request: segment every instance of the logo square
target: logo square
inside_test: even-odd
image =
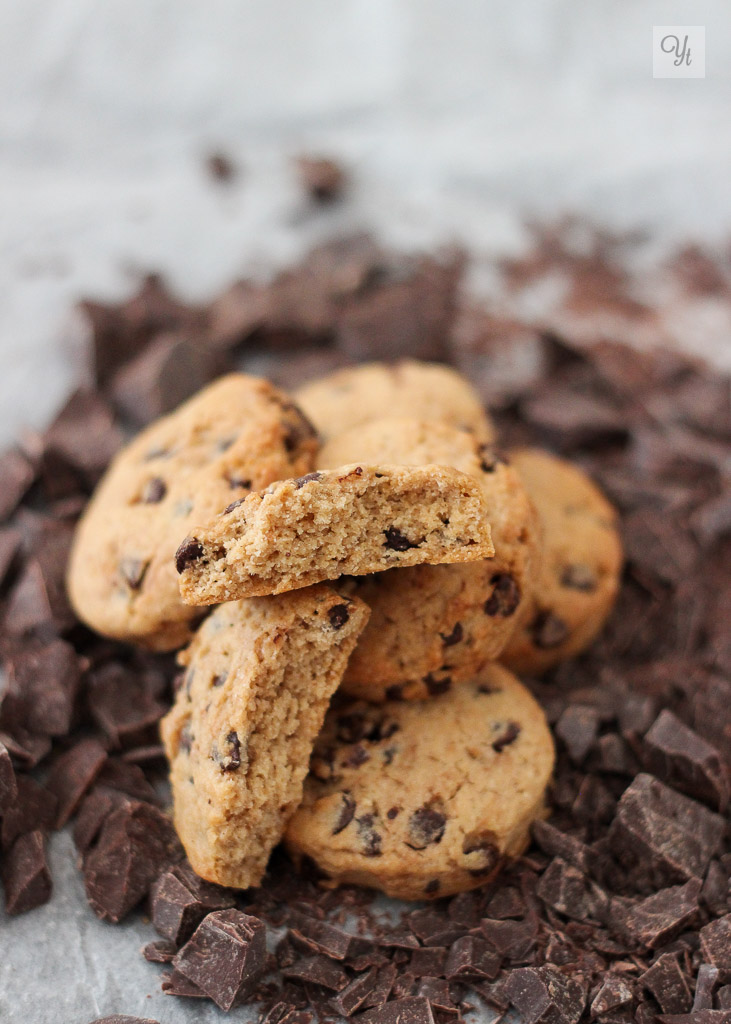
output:
[[[653,26],[653,78],[705,78],[705,26]]]

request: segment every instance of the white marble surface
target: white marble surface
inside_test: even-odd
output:
[[[246,268],[282,264],[317,237],[355,226],[375,229],[392,241],[413,246],[458,237],[485,254],[515,251],[524,241],[522,225],[526,215],[550,218],[571,209],[618,227],[647,227],[661,239],[727,240],[731,223],[731,16],[726,0],[593,0],[582,5],[568,0],[306,0],[22,0],[0,0],[0,434],[7,440],[22,422],[42,423],[57,405],[74,374],[66,343],[69,307],[79,295],[121,296],[142,269],[159,268],[187,295],[204,297]],[[355,174],[350,197],[341,208],[315,217],[307,215],[293,182],[289,157],[302,149],[323,150],[345,159]],[[653,80],[650,70],[652,25],[691,22],[707,26],[706,80]],[[213,146],[225,147],[245,168],[235,188],[214,188],[202,170],[202,156]]]

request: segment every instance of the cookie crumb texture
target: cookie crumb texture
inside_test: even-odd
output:
[[[424,565],[348,580],[348,592],[358,594],[371,608],[371,618],[349,662],[342,687],[349,695],[376,702],[393,698],[424,699],[447,691],[455,682],[472,677],[487,661],[497,659],[514,630],[522,604],[533,584],[538,561],[539,531],[536,512],[515,469],[471,433],[443,423],[396,416],[349,430],[323,445],[317,459],[318,467],[329,468],[358,458],[407,465],[447,464],[473,477],[482,489],[495,550],[494,558],[458,565]]]
[[[305,385],[296,394],[296,401],[315,425],[323,439],[333,438],[350,429],[395,414],[445,423],[471,433],[482,443],[491,443],[495,438],[495,430],[480,398],[467,379],[452,368],[442,364],[403,360],[391,365],[377,361],[343,369]]]
[[[541,708],[517,679],[501,666],[489,665],[476,679],[428,702],[388,703],[378,706],[355,701],[331,708],[316,746],[306,784],[303,804],[289,822],[285,841],[296,858],[307,854],[334,882],[360,884],[382,890],[390,896],[410,900],[436,898],[485,885],[505,861],[519,855],[528,844],[531,822],[543,815],[545,790],[554,764],[553,742]]]
[[[176,559],[183,601],[199,605],[284,592],[345,575],[358,575],[423,563],[464,562],[487,558],[494,553],[486,509],[480,488],[473,479],[453,469],[434,466],[413,468],[354,464],[330,471],[315,472],[298,479],[284,481],[237,502],[207,524],[196,528],[178,549]]]
[[[77,529],[68,572],[68,589],[75,611],[84,622],[99,633],[159,650],[175,649],[189,639],[194,611],[181,602],[173,558],[176,550],[192,524],[213,515],[234,501],[277,480],[310,471],[317,446],[314,429],[287,396],[263,379],[233,373],[210,385],[176,410],[139,434],[114,460],[95,493]]]
[[[170,764],[176,829],[194,870],[207,881],[245,889],[260,882],[273,846],[279,841],[288,818],[300,802],[312,746],[352,648],[367,619],[369,610],[360,600],[350,601],[325,585],[287,595],[226,604],[215,610],[204,622],[180,660],[186,667],[173,708],[162,722],[163,741]]]
[[[543,536],[541,563],[531,595],[519,615],[515,630],[500,660],[515,672],[539,674],[586,649],[596,637],[612,610],[619,588],[623,557],[616,510],[582,470],[564,460],[538,449],[522,449],[511,453],[511,461],[538,510]]]

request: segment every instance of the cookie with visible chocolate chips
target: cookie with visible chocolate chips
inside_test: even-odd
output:
[[[443,423],[400,417],[381,420],[355,428],[326,443],[318,456],[318,466],[326,468],[357,457],[412,465],[439,464],[452,466],[476,479],[484,497],[495,550],[494,557],[462,565],[421,565],[348,580],[348,593],[356,593],[371,607],[371,618],[346,669],[343,690],[351,695],[379,702],[394,697],[417,700],[444,692],[455,682],[473,675],[485,662],[497,658],[511,635],[523,595],[529,589],[537,561],[538,535],[536,513],[515,470],[469,433]]]
[[[618,591],[623,557],[615,510],[591,480],[578,468],[559,458],[537,449],[523,449],[511,453],[511,461],[535,504],[543,530],[541,565],[529,600],[518,616],[516,628],[500,660],[514,671],[529,674],[540,674],[559,662],[584,650],[593,640],[610,614]]]
[[[315,749],[302,805],[289,822],[284,840],[295,857],[308,856],[335,882],[375,887],[394,897],[411,900],[437,898],[483,885],[498,871],[503,862],[519,855],[528,844],[530,824],[543,814],[545,790],[553,768],[553,744],[542,710],[528,692],[509,671],[492,663],[475,678],[426,703],[391,702],[377,706],[355,701],[331,707]]]
[[[303,386],[296,394],[298,404],[315,425],[323,438],[329,439],[355,427],[393,415],[395,409],[401,415],[426,420],[440,421],[470,432],[482,443],[492,443],[495,437],[494,427],[479,397],[467,379],[452,368],[442,364],[403,360],[392,365],[376,362],[345,368]]]
[[[482,492],[471,477],[448,466],[412,467],[362,463],[311,473],[297,479],[282,481],[232,504],[222,514],[195,528],[178,549],[176,559],[182,598],[192,605],[206,605],[222,601],[281,593],[349,574],[358,575],[424,563],[461,563],[483,559],[494,553]]]
[[[171,770],[175,825],[193,869],[205,879],[222,885],[245,888],[260,883],[272,847],[279,841],[287,820],[299,804],[313,744],[321,725],[330,699],[338,685],[348,657],[369,615],[362,601],[345,598],[330,587],[323,585],[275,597],[253,599],[219,606],[200,627],[188,649],[178,657],[185,667],[174,705],[162,724],[162,735]]]
[[[213,383],[173,412],[144,430],[116,457],[96,491],[78,527],[71,556],[68,577],[69,594],[78,616],[97,632],[160,650],[177,648],[188,639],[196,612],[180,600],[173,554],[193,523],[216,513],[248,493],[283,478],[311,471],[317,444],[312,426],[286,395],[264,380],[234,373]]]

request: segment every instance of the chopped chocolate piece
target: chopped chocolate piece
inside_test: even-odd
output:
[[[518,1011],[524,1024],[576,1024],[584,1011],[586,1000],[586,993],[581,983],[565,975],[550,965],[536,968],[528,967],[517,969],[511,972],[506,981],[505,990],[510,1002]]]
[[[12,636],[20,637],[36,632],[53,630],[54,615],[41,567],[35,558],[26,563],[10,593],[3,620],[3,626],[6,633]]]
[[[413,849],[420,850],[430,845],[439,843],[444,835],[447,819],[444,813],[429,805],[425,805],[411,814],[408,824],[408,838],[405,844]]]
[[[722,812],[727,808],[729,797],[729,783],[727,770],[718,751],[708,742],[678,719],[670,710],[664,709],[644,737],[648,770],[668,784],[698,799],[703,799]]]
[[[55,737],[67,735],[71,728],[75,704],[81,681],[81,664],[72,646],[61,640],[53,640],[44,645],[35,641],[11,647],[4,664],[8,677],[8,690],[18,697],[17,707],[27,728],[32,732]]]
[[[587,919],[602,920],[606,915],[608,903],[606,894],[579,869],[556,856],[542,876],[536,890],[537,895],[547,904],[565,916],[582,921]]]
[[[16,796],[12,803],[6,808],[0,829],[1,846],[5,849],[9,848],[19,836],[37,829],[46,831],[52,828],[56,817],[57,799],[54,793],[40,785],[29,775],[17,775],[16,780]]]
[[[85,797],[75,818],[73,832],[74,842],[78,851],[83,854],[89,849],[97,837],[107,817],[118,807],[125,802],[124,794],[110,790],[105,787],[96,786],[89,795]]]
[[[729,879],[728,870],[718,861],[714,860],[710,864],[702,887],[701,898],[704,904],[717,916],[721,916],[728,909],[729,887]]]
[[[345,988],[350,980],[344,969],[322,954],[314,954],[283,968],[282,973],[283,977],[307,982],[321,986],[335,992],[339,992]]]
[[[492,949],[486,941],[477,936],[468,935],[456,940],[452,945],[449,951],[444,969],[445,977],[449,980],[476,977],[494,980],[498,975],[501,964],[501,958]]]
[[[560,858],[582,871],[587,871],[589,855],[587,846],[572,835],[561,831],[549,822],[538,820],[532,825],[532,834],[535,841],[541,849],[551,857]]]
[[[665,953],[658,957],[651,967],[640,976],[638,980],[643,987],[650,991],[657,1001],[663,1013],[670,1014],[677,1014],[684,1013],[690,1010],[692,1001],[687,979],[681,968],[679,957],[677,953]]]
[[[490,616],[510,617],[517,609],[521,599],[520,590],[513,576],[507,573],[498,573],[491,577],[490,583],[493,588],[492,594],[486,601],[484,607],[485,613]]]
[[[2,870],[2,880],[5,891],[5,909],[10,916],[26,912],[47,902],[50,897],[52,889],[52,882],[46,856],[44,832],[36,830],[19,836],[3,857],[1,866]]]
[[[90,674],[87,688],[89,708],[93,718],[115,747],[126,747],[139,744],[155,738],[158,722],[166,710],[166,705],[150,691],[150,677],[117,664],[108,664]]]
[[[512,886],[504,885],[499,888],[490,899],[486,908],[486,916],[500,920],[514,918],[522,918],[526,912],[526,903],[518,890]]]
[[[330,1001],[329,1005],[337,1013],[344,1017],[350,1017],[362,1006],[365,1000],[375,987],[378,973],[376,967],[372,967],[365,972],[355,977]]]
[[[80,741],[55,761],[48,788],[58,801],[55,828],[61,828],[75,812],[84,796],[99,774],[107,758],[106,751],[96,739],[85,739]]]
[[[718,983],[719,977],[719,970],[714,966],[705,963],[700,965],[698,972],[695,991],[692,1006],[692,1010],[713,1009],[713,994]]]
[[[163,974],[163,980],[161,986],[163,992],[168,995],[189,998],[198,998],[202,999],[207,997],[205,992],[204,992],[184,975],[176,970]]]
[[[622,415],[594,396],[589,398],[558,387],[554,387],[523,404],[523,411],[528,419],[549,443],[557,446],[563,455],[583,450],[622,444],[627,440],[628,434],[627,424]]]
[[[731,1009],[731,985],[726,985],[719,989],[717,995],[717,1001],[719,1008],[726,1010]]]
[[[448,951],[445,947],[427,947],[416,949],[412,952],[409,964],[409,970],[415,977],[438,976],[443,975]]]
[[[483,919],[480,925],[480,930],[486,939],[499,955],[513,962],[523,962],[535,944],[537,935],[536,925],[528,919],[520,921]]]
[[[697,879],[692,879],[684,885],[665,888],[633,904],[615,897],[611,902],[608,924],[612,933],[644,949],[656,948],[671,940],[694,920],[698,912],[698,903],[701,885]]]
[[[633,991],[631,986],[624,978],[610,974],[604,979],[600,988],[593,1000],[590,1008],[592,1017],[606,1018],[608,1015],[631,1005],[633,997]]]
[[[19,532],[12,528],[4,528],[0,530],[0,589],[2,589],[9,575],[14,568],[21,545],[21,536]]]
[[[379,946],[386,948],[403,949],[415,949],[419,947],[419,941],[417,937],[403,925],[401,925],[378,937]]]
[[[663,1024],[731,1024],[731,1012],[727,1011],[709,1009],[705,1010],[694,1011],[688,1014],[671,1014],[659,1015],[658,1018]]]
[[[11,449],[0,455],[0,521],[4,521],[11,516],[29,488],[35,477],[35,472],[30,462],[18,451]]]
[[[267,965],[266,942],[266,929],[261,921],[234,909],[214,911],[204,919],[173,961],[175,970],[183,975],[214,1001],[220,1009],[229,1010],[252,994],[260,977]]]
[[[3,743],[0,741],[0,819],[11,805],[15,803],[17,799],[18,789],[15,774],[9,752]]]
[[[458,1013],[457,1007],[451,995],[449,983],[442,978],[432,977],[423,977],[419,982],[415,995],[427,998],[433,1010],[449,1013]]]
[[[596,708],[578,704],[572,704],[564,710],[556,725],[556,735],[562,740],[571,759],[576,765],[581,765],[592,748],[597,737],[599,726],[599,714]]]
[[[178,842],[169,819],[155,807],[138,801],[128,801],[110,814],[103,823],[97,844],[86,856],[83,867],[87,897],[92,908],[99,918],[118,923],[147,895],[153,882],[167,865],[182,858]]]
[[[373,1007],[377,1008],[383,1006],[387,1001],[392,991],[397,975],[397,968],[393,963],[389,963],[378,969],[378,971],[376,983],[363,1001],[362,1005],[364,1008]]]
[[[297,166],[301,185],[313,200],[320,202],[330,202],[336,199],[341,195],[346,179],[344,171],[338,163],[331,159],[320,157],[302,156],[297,159]]]
[[[639,891],[650,891],[671,883],[694,878],[702,878],[711,859],[718,851],[724,831],[724,820],[696,802],[677,793],[649,775],[639,774],[622,795],[609,834],[611,849],[622,865],[633,872],[633,880]]]
[[[179,947],[187,941],[206,915],[215,910],[232,908],[235,902],[221,889],[197,879],[199,884],[192,880],[192,872],[185,872],[182,866],[177,866],[159,876],[151,891],[151,907],[153,924],[158,932]]]
[[[719,970],[719,979],[722,984],[731,983],[731,913],[704,926],[700,931],[700,944],[705,960]]]
[[[159,940],[148,943],[143,949],[142,953],[144,957],[148,962],[161,963],[167,964],[172,962],[177,953],[177,947],[171,942],[164,940]]]
[[[429,1001],[425,997],[411,996],[387,1002],[383,1005],[360,1014],[354,1019],[360,1024],[434,1024],[434,1019]]]
[[[413,933],[426,946],[447,946],[465,933],[466,929],[464,925],[451,919],[447,918],[431,905],[424,909],[412,911],[407,918],[408,925]]]
[[[111,410],[99,394],[78,389],[69,398],[43,436],[43,450],[41,464],[41,474],[46,492],[50,498],[63,496],[63,483],[59,489],[59,477],[68,477],[71,491],[81,488],[89,490],[96,484],[112,458],[123,444],[124,435],[114,420]],[[74,477],[78,483],[73,483]]]
[[[362,941],[357,937],[349,934],[325,921],[321,921],[299,912],[295,912],[291,917],[291,926],[290,933],[295,945],[308,951],[319,952],[334,959],[341,960],[347,959],[354,954],[357,949],[362,948]]]

